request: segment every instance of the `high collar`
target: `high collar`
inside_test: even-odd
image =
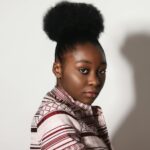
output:
[[[90,115],[101,115],[103,113],[101,107],[99,106],[94,106],[85,104],[77,100],[74,100],[72,96],[68,94],[66,90],[64,90],[64,88],[56,86],[51,90],[51,91],[47,93],[46,97],[49,98],[49,97],[53,97],[58,101],[67,105],[69,105],[69,107],[75,110],[78,110],[79,109],[85,113],[85,114]]]
[[[51,90],[52,95],[53,93],[57,99],[60,100],[65,103],[70,103],[68,104],[74,105],[84,110],[91,110],[92,108],[92,106],[90,105],[85,104],[77,100],[73,99],[73,97],[72,96],[68,94],[66,90],[64,90],[64,88],[56,86]]]

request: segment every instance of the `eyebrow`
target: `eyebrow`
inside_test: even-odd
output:
[[[80,61],[76,61],[76,63],[86,63],[91,64],[93,63],[87,60],[78,60]],[[101,64],[107,65],[107,63],[103,61]]]

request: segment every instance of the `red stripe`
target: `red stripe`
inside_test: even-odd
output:
[[[63,130],[68,129],[74,129],[71,127],[65,127],[67,128],[62,128],[55,131],[56,132],[51,133],[42,139],[43,140],[44,140],[50,136],[51,136],[56,133]]]
[[[58,128],[67,127],[65,126],[69,127],[69,125],[67,124],[63,125],[61,125],[50,130],[44,134],[43,133],[43,137],[54,130],[56,130]]]
[[[60,136],[64,135],[68,135],[68,137],[71,137],[69,136],[77,133],[73,132],[69,132],[67,133],[66,131],[62,131],[64,132],[58,133],[56,134],[52,137],[47,138],[44,142],[43,140],[43,143],[46,143],[51,140],[58,138]]]
[[[38,128],[45,120],[46,120],[51,117],[55,115],[62,114],[66,114],[77,120],[75,117],[67,112],[63,111],[54,111],[56,112],[52,112],[48,114],[41,119],[37,125]]]
[[[66,139],[70,137],[67,136],[67,134],[60,136],[57,138],[52,140],[46,144],[42,146],[41,150],[45,150],[54,145],[56,145],[56,144],[61,142],[61,141]],[[64,144],[65,144],[65,143],[64,142]]]

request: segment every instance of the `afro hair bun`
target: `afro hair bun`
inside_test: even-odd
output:
[[[53,7],[49,9],[44,17],[43,22],[43,29],[51,40],[58,42],[65,39],[76,38],[83,37],[87,37],[97,39],[99,38],[99,34],[104,31],[103,18],[103,17],[100,12],[97,8],[90,4],[80,3],[76,3],[64,1],[63,2],[57,3],[56,6]]]

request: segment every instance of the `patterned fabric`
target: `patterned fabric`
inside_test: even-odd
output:
[[[42,103],[34,117],[31,128],[31,143],[30,150],[86,150],[112,150],[111,145],[109,139],[105,121],[103,115],[101,107],[95,106],[87,105],[73,99],[65,90],[61,88],[56,87],[46,94],[46,95],[43,99]]]

